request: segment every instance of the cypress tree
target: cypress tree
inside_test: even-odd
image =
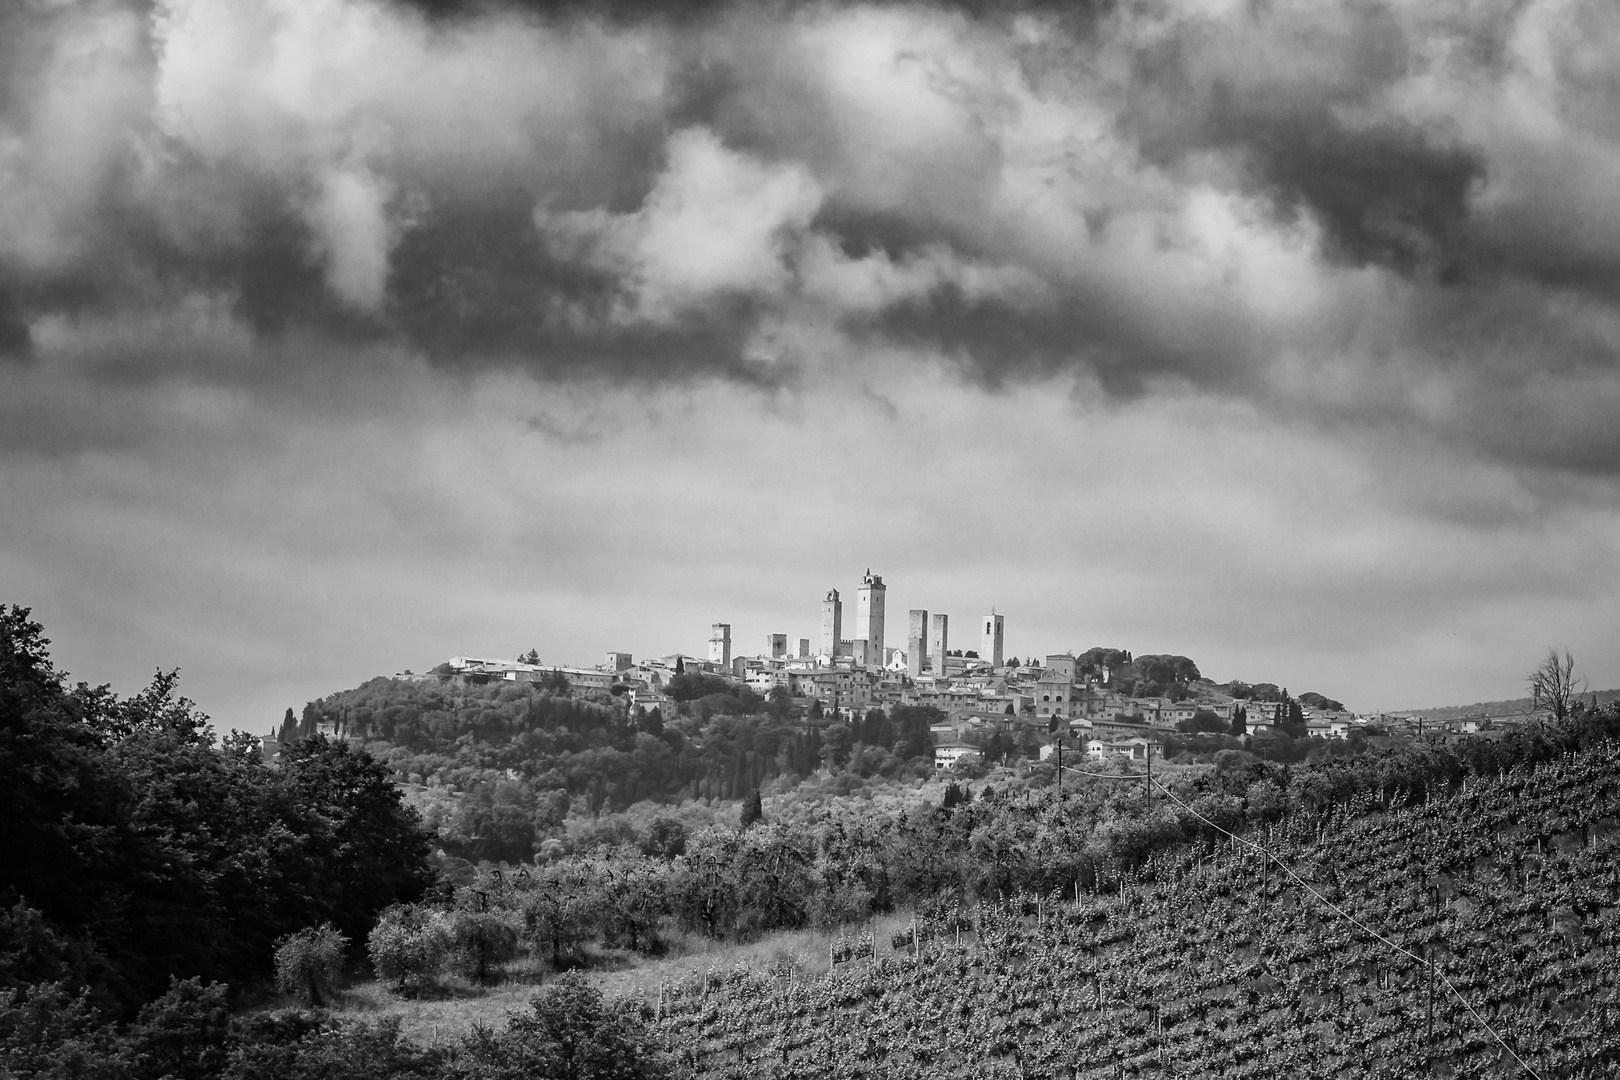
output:
[[[741,829],[745,831],[753,825],[763,821],[762,799],[757,787],[744,802],[741,817]]]

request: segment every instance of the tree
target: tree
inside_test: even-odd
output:
[[[641,844],[642,852],[648,856],[664,859],[672,859],[684,853],[686,845],[687,833],[686,827],[677,819],[664,815],[656,816],[647,828]]]
[[[722,696],[731,695],[734,688],[732,684],[721,677],[700,672],[688,673],[683,672],[671,678],[665,688],[666,695],[679,702],[691,701],[710,696]]]
[[[376,913],[398,900],[416,900],[433,880],[428,839],[419,814],[405,803],[386,767],[349,743],[320,736],[301,741],[282,753],[281,778],[296,802],[309,815],[311,835],[304,840],[305,854],[316,873],[309,890],[323,903],[321,914],[354,939],[366,934]]]
[[[278,991],[295,997],[307,1005],[321,1007],[335,994],[348,942],[347,938],[328,923],[318,927],[305,929],[285,936],[278,941],[275,954],[275,982]]]
[[[290,706],[286,710],[277,734],[277,740],[279,744],[284,745],[298,738],[298,722],[293,710]]]
[[[451,913],[449,920],[449,954],[454,968],[477,984],[483,984],[494,971],[517,956],[519,941],[518,915],[510,910],[489,908],[487,889],[469,889],[463,890],[461,906]]]
[[[820,755],[823,763],[830,771],[835,771],[847,764],[854,740],[852,731],[846,724],[836,722],[829,725],[822,733],[822,747]]]
[[[537,666],[541,663],[537,650],[531,648],[527,653],[521,655],[517,658],[519,663]]]
[[[213,1080],[225,1073],[230,1050],[229,1029],[230,1012],[226,984],[215,983],[205,986],[198,978],[183,980],[171,978],[168,992],[143,1006],[127,1034],[124,1051],[136,1077],[162,1077],[166,1080]]]
[[[1211,710],[1201,708],[1195,711],[1194,715],[1189,719],[1176,722],[1177,730],[1187,733],[1227,733],[1230,729],[1230,725]]]
[[[785,685],[775,685],[766,695],[766,707],[769,714],[777,719],[786,719],[793,713],[793,698],[791,690]]]
[[[600,992],[575,975],[568,973],[533,998],[528,1012],[512,1012],[504,1032],[479,1026],[463,1046],[457,1075],[482,1080],[516,1080],[542,1076],[566,1080],[647,1080],[667,1075],[669,1069],[645,1031],[628,1010],[610,1007]]]
[[[1573,659],[1567,648],[1560,654],[1558,649],[1549,647],[1547,655],[1540,664],[1526,676],[1534,708],[1545,708],[1556,721],[1562,721],[1568,717],[1576,705],[1578,695],[1586,690],[1586,679],[1575,679]]]
[[[755,824],[764,821],[761,794],[756,788],[744,802],[741,813],[741,820],[740,829],[746,830]]]
[[[1276,726],[1277,730],[1293,738],[1304,738],[1307,733],[1306,721],[1298,701],[1286,695],[1286,689],[1284,695],[1285,707],[1282,711]]]
[[[559,969],[593,936],[598,927],[603,906],[602,883],[598,875],[587,865],[575,862],[564,862],[546,867],[523,886],[524,893],[519,904],[524,926],[523,934],[534,946],[549,947],[552,966]]]
[[[423,982],[437,974],[451,943],[447,921],[442,913],[434,909],[416,905],[397,905],[386,910],[368,936],[367,949],[374,969],[381,978],[395,981],[398,988],[404,988],[407,982]]]
[[[1236,704],[1233,709],[1230,733],[1237,738],[1247,735],[1246,708],[1243,704]]]

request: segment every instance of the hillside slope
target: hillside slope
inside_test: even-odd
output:
[[[1052,897],[962,912],[965,931],[941,921],[919,955],[852,962],[817,980],[726,971],[662,989],[646,1008],[663,1038],[703,1077],[1115,1077],[1119,1076],[1328,1077],[1482,1076],[1611,1077],[1620,1069],[1616,946],[1620,941],[1620,751],[1610,745],[1469,785],[1455,796],[1415,808],[1301,817],[1260,836],[1275,863],[1233,845],[1154,859],[1139,880],[1104,896]],[[1385,936],[1381,942],[1344,915]]]
[[[1534,704],[1530,697],[1507,700],[1409,710],[1402,710],[1421,715],[1432,720],[1459,719],[1472,716],[1495,717],[1524,716],[1532,713]],[[1620,689],[1591,692],[1580,696],[1582,701],[1594,701],[1600,705],[1620,700]]]

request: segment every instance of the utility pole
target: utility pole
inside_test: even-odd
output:
[[[1149,739],[1146,745],[1146,775],[1145,798],[1146,802],[1151,802],[1152,794],[1152,771],[1151,767],[1153,744]]]

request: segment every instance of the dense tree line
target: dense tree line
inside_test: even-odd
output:
[[[930,727],[945,715],[932,707],[899,706],[887,713],[874,709],[850,723],[802,714],[782,692],[763,697],[705,674],[676,675],[669,690],[680,703],[676,715],[631,710],[614,694],[563,694],[529,685],[378,679],[306,706],[305,715],[364,744],[404,782],[456,790],[458,798],[429,812],[429,823],[447,852],[467,859],[515,862],[530,858],[548,837],[557,836],[569,811],[599,815],[627,809],[638,802],[677,803],[690,800],[740,800],[777,777],[808,777],[820,771],[893,779],[926,775],[933,769]]]
[[[256,739],[235,733],[217,741],[205,717],[177,692],[175,673],[160,673],[143,692],[123,700],[106,688],[70,683],[51,663],[43,630],[23,608],[0,606],[0,920],[0,1045],[10,1057],[0,1060],[0,1074],[38,1072],[18,1063],[18,1040],[41,1046],[65,1039],[97,1061],[97,1046],[124,1038],[115,1025],[157,1010],[201,1008],[192,1020],[213,1024],[223,1006],[197,1004],[223,995],[203,983],[261,984],[267,979],[277,938],[306,927],[328,923],[353,938],[365,938],[379,910],[422,893],[431,883],[426,835],[383,765],[344,743],[315,737],[287,744],[278,765],[267,764]],[[123,1047],[133,1057],[106,1075],[164,1075],[139,1062],[171,1052],[147,1046],[140,1039]],[[96,1070],[62,1064],[60,1075],[93,1075]],[[175,1075],[213,1075],[188,1067]]]

